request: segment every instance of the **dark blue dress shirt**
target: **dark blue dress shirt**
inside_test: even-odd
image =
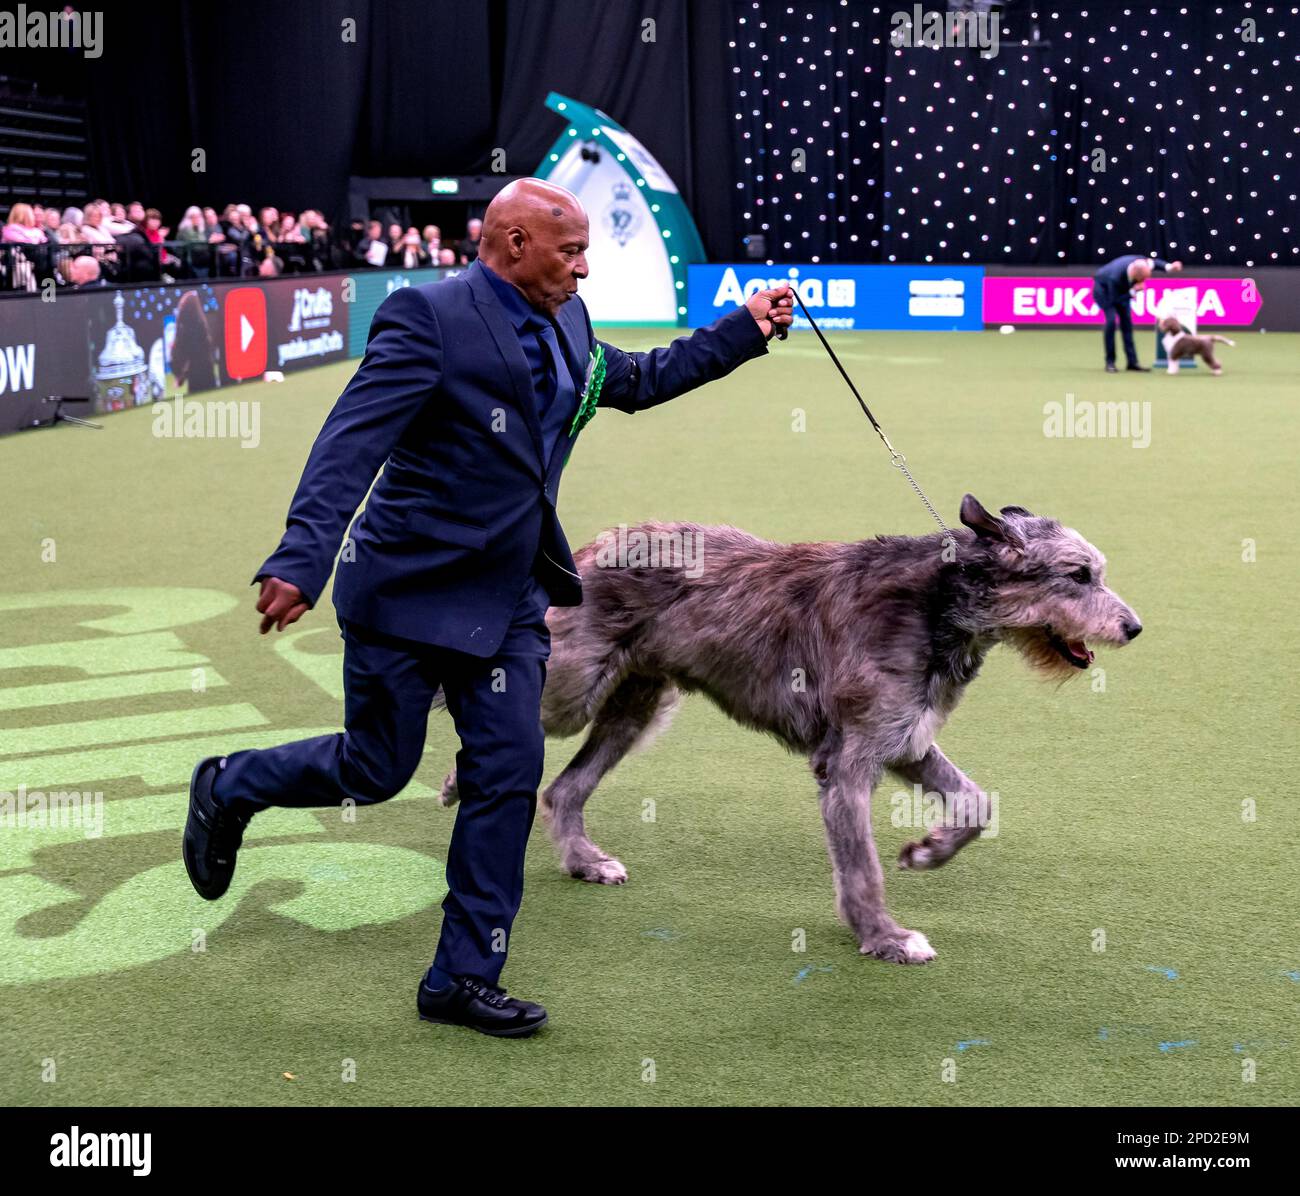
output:
[[[559,439],[566,430],[576,409],[577,392],[571,374],[560,349],[555,325],[546,314],[533,308],[518,289],[490,269],[480,258],[479,263],[518,338],[529,366],[546,457],[548,463]],[[537,622],[549,605],[549,599],[543,586],[531,576],[515,616],[516,623]]]

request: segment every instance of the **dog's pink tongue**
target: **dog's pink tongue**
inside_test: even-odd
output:
[[[1081,640],[1073,640],[1067,642],[1068,648],[1075,657],[1081,659],[1086,659],[1090,664],[1094,659],[1094,655],[1087,647],[1085,642]]]

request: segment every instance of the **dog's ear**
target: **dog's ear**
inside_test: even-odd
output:
[[[1023,547],[1021,538],[1001,519],[988,512],[972,494],[966,494],[962,501],[960,515],[962,523],[975,532],[977,537],[996,540],[1015,548]]]

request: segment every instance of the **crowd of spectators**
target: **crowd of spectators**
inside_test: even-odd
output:
[[[0,290],[34,290],[44,278],[53,278],[59,286],[80,287],[207,277],[273,277],[281,274],[371,267],[404,268],[466,265],[477,258],[482,221],[469,220],[464,238],[444,242],[439,226],[409,227],[372,220],[333,230],[320,211],[309,209],[297,214],[268,206],[255,213],[248,204],[228,204],[220,214],[213,207],[188,207],[173,232],[158,209],[94,199],[79,207],[56,208],[24,203],[13,203],[0,236],[0,244],[22,249],[0,248]]]

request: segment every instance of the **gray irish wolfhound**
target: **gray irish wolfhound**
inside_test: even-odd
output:
[[[886,536],[854,543],[773,544],[731,527],[652,523],[603,535],[576,555],[586,595],[582,606],[550,609],[551,654],[541,716],[546,734],[568,736],[590,728],[579,751],[541,796],[541,807],[566,872],[591,883],[622,884],[628,872],[585,835],[583,807],[605,773],[667,723],[683,692],[702,691],[737,722],[772,735],[809,759],[819,791],[840,917],[853,929],[863,953],[901,963],[925,963],[936,954],[923,934],[900,927],[886,910],[882,872],[872,837],[869,799],[886,769],[943,798],[943,817],[921,839],[902,848],[899,867],[924,870],[941,866],[988,824],[989,797],[934,744],[936,735],[993,646],[1006,641],[1046,674],[1068,676],[1093,662],[1088,642],[1124,645],[1142,631],[1137,614],[1104,584],[1104,556],[1075,531],[1016,506],[992,515],[968,494],[961,504],[962,529],[919,537]],[[443,786],[443,803],[457,800],[454,771]]]

